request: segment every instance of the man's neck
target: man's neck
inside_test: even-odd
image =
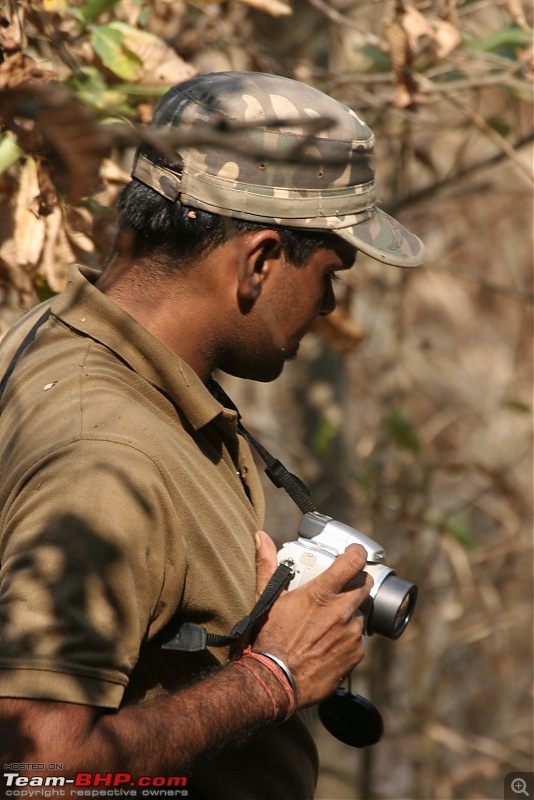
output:
[[[106,270],[96,284],[98,289],[174,352],[196,372],[203,382],[207,382],[217,365],[217,356],[220,344],[214,330],[214,323],[205,294],[193,291],[187,282],[176,276],[168,277],[160,276],[156,279],[140,278],[140,270],[116,263]]]

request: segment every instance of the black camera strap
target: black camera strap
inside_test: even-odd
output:
[[[235,405],[217,381],[212,378],[208,383],[208,388],[211,393],[222,405],[235,411],[238,416],[238,429],[258,453],[266,465],[265,472],[270,479],[277,488],[283,488],[303,514],[317,510],[311,498],[311,491],[300,478],[289,471],[278,459],[274,458],[264,446],[254,438],[252,434],[242,425],[240,412]]]
[[[172,620],[160,635],[162,642],[161,649],[166,649],[190,652],[196,652],[204,650],[208,647],[220,647],[227,646],[238,640],[256,624],[269,610],[282,591],[287,585],[291,577],[291,568],[284,564],[280,564],[277,568],[251,612],[240,620],[234,627],[229,635],[224,635],[209,633],[201,626],[191,623],[184,623],[176,625],[173,629]]]

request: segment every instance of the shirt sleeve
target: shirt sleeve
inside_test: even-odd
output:
[[[11,494],[14,499],[4,508],[0,558],[0,696],[55,700],[112,708],[118,707],[143,642],[158,613],[158,602],[165,585],[179,599],[185,568],[184,548],[176,527],[172,502],[159,469],[150,458],[130,445],[116,442],[92,440],[68,444],[34,464]],[[167,552],[172,537],[172,558]]]

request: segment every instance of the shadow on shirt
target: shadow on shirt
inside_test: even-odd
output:
[[[58,676],[49,675],[50,694],[41,688],[35,698],[69,700],[58,692],[57,686],[65,684],[65,675],[69,676],[73,692],[78,692],[78,699],[73,701],[96,705],[102,704],[102,678],[126,684],[126,675],[131,668],[126,653],[120,653],[118,643],[124,641],[124,636],[133,634],[126,620],[125,586],[120,584],[120,566],[125,557],[116,545],[106,541],[77,516],[66,514],[53,519],[23,550],[8,555],[2,566],[3,576],[0,598],[0,666],[17,670],[34,669],[62,674]]]

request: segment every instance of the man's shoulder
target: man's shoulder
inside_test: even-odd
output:
[[[72,334],[59,325],[23,357],[11,377],[5,394],[0,421],[0,450],[14,466],[44,457],[76,442],[91,441],[95,450],[100,441],[108,452],[114,442],[127,460],[127,451],[119,445],[125,445],[159,462],[171,454],[170,439],[176,448],[181,436],[185,436],[184,422],[171,401],[106,347],[93,339]]]

